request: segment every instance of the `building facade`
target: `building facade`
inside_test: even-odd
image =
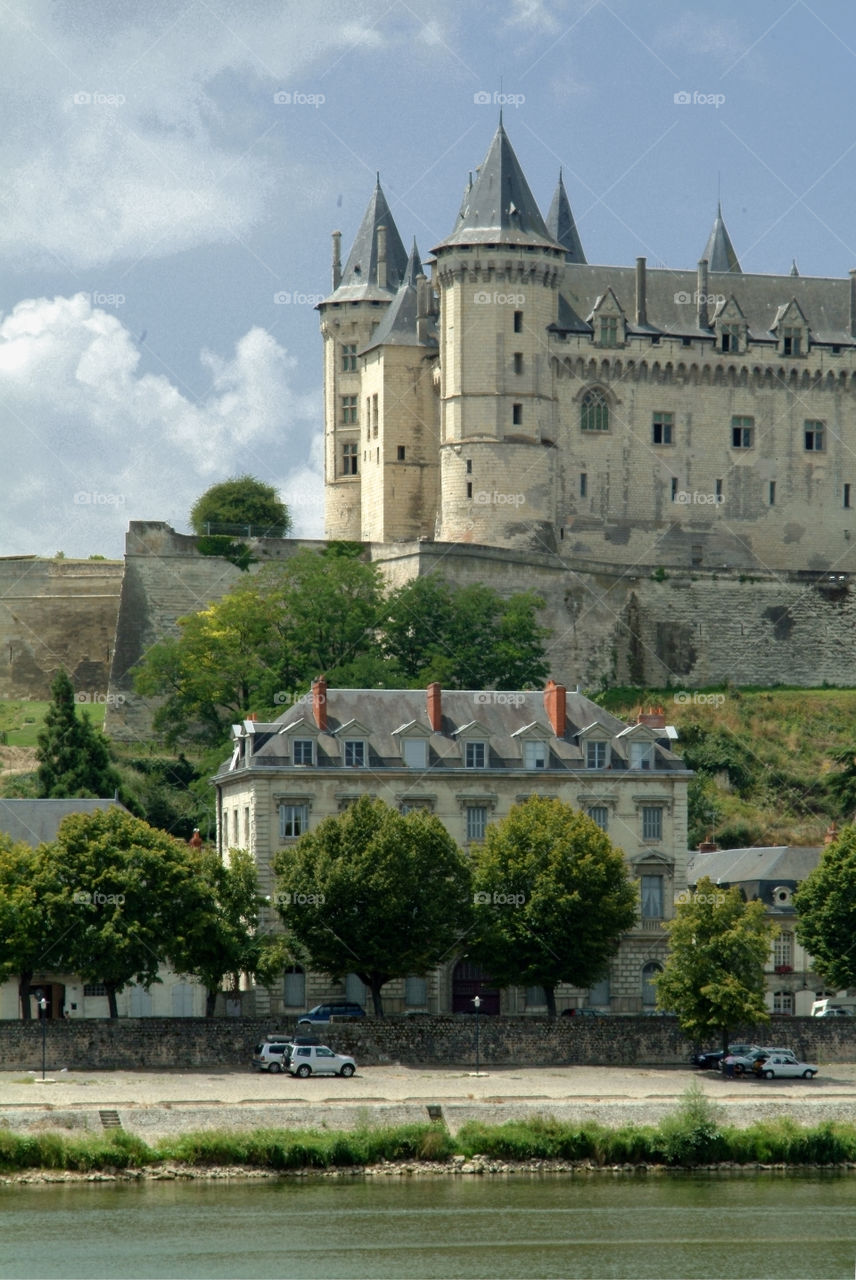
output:
[[[547,219],[543,219],[501,122],[483,164],[467,187],[454,227],[423,268],[415,245],[407,255],[379,182],[343,269],[338,231],[334,236],[333,290],[319,307],[325,355],[325,468],[327,536],[379,543],[421,539],[563,554],[571,564],[671,566],[686,569],[831,571],[843,577],[855,568],[856,418],[856,271],[841,279],[743,273],[719,209],[696,271],[649,268],[644,257],[627,267],[587,264],[561,176]]]
[[[661,712],[645,713],[635,725],[625,724],[588,699],[550,681],[544,691],[449,691],[433,683],[426,691],[329,689],[319,680],[310,695],[270,724],[249,720],[235,727],[233,755],[216,776],[219,849],[224,857],[233,846],[250,850],[258,866],[261,894],[274,896],[273,856],[363,795],[379,798],[404,812],[417,806],[435,814],[463,850],[474,849],[483,839],[487,825],[506,816],[513,805],[532,795],[556,797],[588,813],[623,851],[641,892],[638,926],[623,938],[607,979],[591,992],[562,987],[558,993],[558,1007],[596,1006],[621,1013],[654,1006],[652,979],[664,961],[666,941],[662,923],[673,915],[675,894],[686,887],[687,782],[691,774],[669,748],[671,740]],[[387,985],[384,1007],[395,1013],[410,1008],[441,1012],[472,1011],[471,996],[481,994],[487,1012],[544,1012],[543,991],[498,990],[460,954],[434,971]],[[295,965],[277,988],[248,993],[246,1008],[258,1015],[292,1015],[325,998],[346,995],[363,1003],[366,994],[356,976],[305,973]],[[271,908],[261,923],[265,929],[281,930],[279,915]]]

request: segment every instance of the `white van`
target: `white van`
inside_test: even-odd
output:
[[[816,1017],[845,1017],[854,1015],[852,1007],[845,1007],[843,1001],[833,1004],[828,997],[813,1002],[811,1012],[811,1016]]]

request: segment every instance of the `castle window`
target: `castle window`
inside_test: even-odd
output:
[[[782,354],[785,356],[798,356],[802,354],[802,329],[798,327],[785,327],[782,331]]]
[[[467,475],[472,474],[472,460],[467,458],[466,463],[466,471]]]
[[[342,355],[342,372],[356,371],[357,367],[357,359],[356,354],[357,348],[356,344],[344,344],[341,349]]]
[[[592,388],[585,393],[581,401],[581,431],[609,431],[609,408],[605,394],[598,388]]]
[[[342,448],[343,475],[354,475],[358,474],[358,468],[357,443],[345,443]]]
[[[599,320],[600,332],[600,344],[604,346],[618,346],[618,318],[613,316],[601,316]]]
[[[523,373],[523,355],[520,351],[513,354],[513,364],[514,372],[517,376]]]
[[[769,481],[768,504],[771,506],[775,505],[776,481]]]
[[[512,421],[513,425],[522,425],[523,417],[523,406],[519,402],[512,405]]]
[[[378,431],[379,416],[378,407],[378,394],[373,394],[371,406],[373,435],[377,439]]]
[[[590,806],[587,810],[587,816],[605,833],[608,829],[608,808],[605,806]]]
[[[523,311],[515,310],[513,314],[513,331],[520,334],[523,330]]]
[[[586,744],[586,767],[590,769],[602,769],[606,767],[607,759],[607,752],[608,744],[604,741],[588,741]]]
[[[753,438],[754,418],[745,416],[733,416],[731,425],[732,439],[732,448],[751,448],[753,444]]]
[[[641,809],[642,817],[642,840],[662,841],[662,823],[663,807],[658,805],[643,805]]]
[[[741,326],[737,324],[723,324],[720,329],[720,348],[723,353],[736,352],[740,352],[741,330]]]
[[[587,473],[580,473],[579,480],[579,494],[580,498],[585,498],[587,495]]]
[[[723,500],[723,480],[719,477],[715,482],[715,493],[717,504],[721,504]]]
[[[341,420],[344,425],[352,425],[358,423],[358,399],[356,395],[341,396]]]
[[[677,500],[678,482],[676,477],[671,477],[670,493],[671,501],[674,502]]]
[[[406,446],[402,445],[397,445],[397,461],[404,461],[406,458]]]
[[[652,432],[652,440],[655,445],[673,445],[673,427],[674,415],[670,412],[660,412],[653,415]]]
[[[468,499],[472,499],[472,482],[468,481],[466,487],[467,493],[466,495]]]
[[[806,420],[804,426],[804,442],[806,451],[823,452],[825,447],[824,432],[824,425],[823,421]]]
[[[482,741],[469,741],[465,743],[465,757],[464,759],[465,767],[471,769],[482,769],[486,767],[487,752],[486,751],[486,743]]]
[[[849,483],[845,483],[843,487],[843,507],[848,510],[851,506],[851,486]]]

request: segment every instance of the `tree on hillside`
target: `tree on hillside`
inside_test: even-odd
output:
[[[371,992],[375,1014],[383,1016],[382,987],[391,979],[424,974],[449,954],[471,924],[471,882],[469,864],[437,817],[417,810],[404,815],[377,800],[362,796],[341,817],[328,817],[293,847],[280,850],[275,859],[279,909],[289,940],[314,968],[336,977],[355,972]]]
[[[103,734],[92,726],[85,712],[78,717],[74,690],[70,678],[64,670],[59,670],[51,685],[51,701],[45,716],[43,727],[37,736],[38,788],[39,798],[112,797],[119,785],[119,775],[111,763],[108,744]]]
[[[292,526],[291,517],[286,507],[279,498],[274,488],[249,475],[243,475],[229,479],[211,487],[196,500],[190,512],[190,523],[196,535],[216,535],[258,537],[286,537]]]
[[[56,967],[59,934],[49,908],[51,866],[45,856],[46,846],[34,848],[24,843],[13,842],[4,834],[0,833],[0,983],[13,975],[17,977],[21,1019],[30,1020],[29,992],[34,974],[37,970]]]
[[[800,885],[794,897],[794,906],[797,913],[796,936],[810,954],[817,970],[832,987],[841,988],[856,986],[856,827],[849,825],[842,828],[836,840],[824,848],[820,861]]]
[[[476,852],[474,879],[476,922],[470,953],[477,955],[498,985],[541,986],[545,991],[548,1015],[556,1017],[555,988],[562,982],[588,988],[602,977],[611,956],[616,952],[621,934],[634,925],[638,907],[637,888],[628,877],[623,854],[590,818],[558,799],[533,797],[513,808],[505,819],[487,828],[483,847]]]
[[[767,919],[762,901],[744,902],[738,887],[725,891],[703,876],[692,893],[677,905],[675,918],[667,923],[670,950],[663,973],[656,979],[658,1007],[676,1013],[683,1032],[695,1041],[718,1033],[723,1049],[727,1049],[731,1031],[740,1026],[766,1022],[770,1018],[765,1003],[765,967],[777,927]]]

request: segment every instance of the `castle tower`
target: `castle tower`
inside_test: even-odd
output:
[[[319,306],[324,349],[325,423],[325,467],[326,537],[333,539],[361,540],[361,473],[362,469],[361,420],[361,377],[357,353],[368,343],[406,275],[407,255],[384,194],[378,180],[343,271],[340,256],[341,233],[333,232],[333,291]]]
[[[584,264],[588,261],[584,253],[564,184],[561,168],[557,186],[547,217],[546,224],[549,235],[565,249],[565,261]]]
[[[567,249],[547,229],[500,120],[485,160],[466,196],[452,233],[435,249],[435,277],[440,293],[440,503],[436,535],[439,541],[460,541],[546,550],[555,549],[557,418],[548,350],[548,327],[557,320],[558,287]]]
[[[701,257],[707,260],[709,271],[715,272],[743,273],[722,216],[721,203],[718,203],[716,217],[704,251]]]

